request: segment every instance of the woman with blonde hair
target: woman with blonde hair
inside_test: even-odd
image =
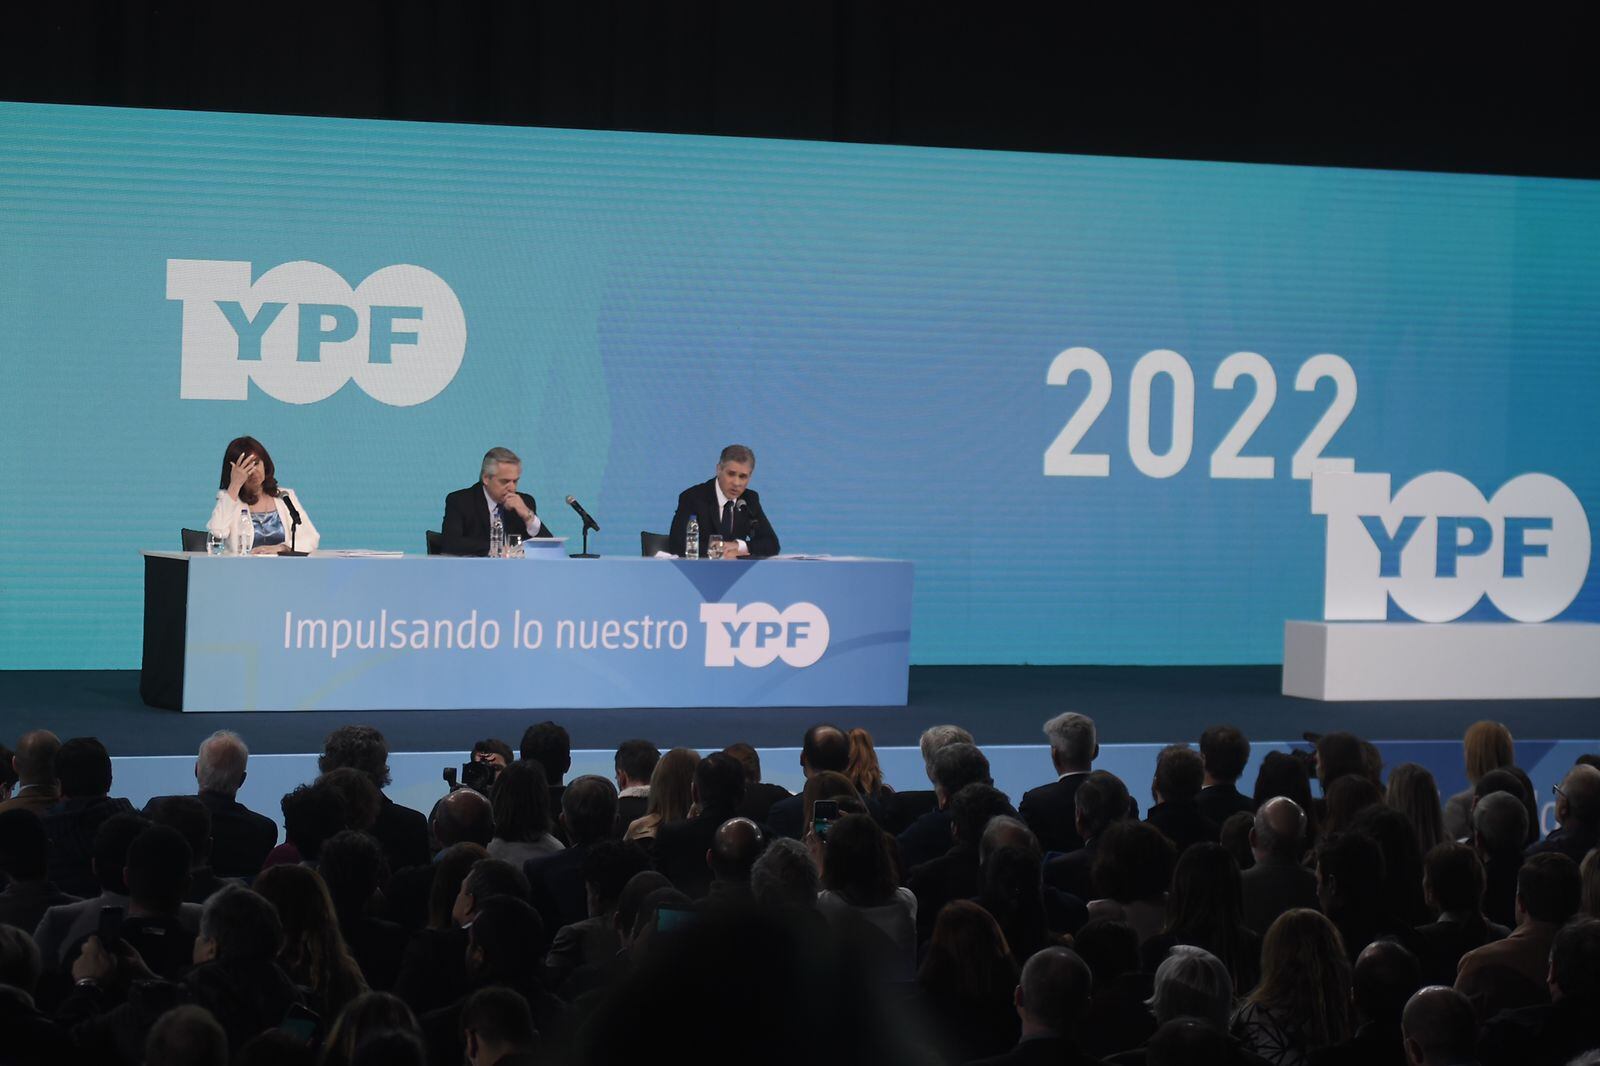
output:
[[[1431,771],[1417,764],[1409,762],[1397,765],[1390,773],[1384,804],[1406,816],[1417,838],[1419,853],[1425,856],[1433,847],[1448,840],[1445,833],[1438,789]]]
[[[1261,980],[1234,1016],[1230,1030],[1245,1048],[1276,1066],[1299,1066],[1308,1061],[1312,1050],[1348,1040],[1352,1032],[1349,1014],[1353,973],[1342,939],[1331,921],[1315,910],[1297,907],[1277,917],[1263,941]]]
[[[1463,741],[1465,770],[1469,785],[1467,789],[1450,797],[1444,807],[1443,818],[1445,832],[1450,839],[1460,840],[1471,835],[1470,816],[1473,800],[1473,786],[1484,774],[1496,769],[1514,767],[1514,742],[1510,731],[1498,722],[1483,720],[1475,723],[1466,730]]]
[[[692,784],[700,759],[697,752],[684,748],[674,748],[661,757],[651,775],[646,813],[628,825],[624,837],[625,841],[654,841],[658,831],[663,824],[685,820],[689,815],[692,799]]]
[[[354,1061],[357,1050],[365,1043],[389,1033],[400,1032],[420,1037],[421,1031],[415,1016],[409,1007],[395,995],[382,992],[367,992],[352,1000],[339,1014],[323,1047],[319,1066],[348,1066]]]
[[[863,728],[854,728],[848,734],[850,755],[845,774],[865,802],[877,805],[878,809],[886,809],[894,798],[894,791],[885,781],[870,733]]]
[[[333,903],[320,874],[304,865],[276,865],[262,872],[253,885],[255,891],[274,905],[282,922],[284,936],[277,960],[295,983],[310,990],[314,1001],[313,1008],[323,1019],[332,1019],[352,1000],[369,990],[362,971],[350,953],[340,931]]]

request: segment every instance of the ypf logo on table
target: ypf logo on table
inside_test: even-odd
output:
[[[1522,622],[1543,622],[1563,612],[1580,591],[1588,572],[1591,545],[1588,520],[1581,502],[1566,484],[1545,474],[1526,474],[1509,480],[1489,500],[1464,477],[1448,472],[1430,472],[1412,480],[1390,499],[1390,475],[1371,473],[1317,473],[1312,478],[1312,513],[1327,516],[1325,618],[1329,620],[1385,619],[1389,597],[1411,617],[1423,622],[1447,622],[1469,611],[1485,594],[1506,617]]]
[[[732,667],[736,662],[752,668],[766,667],[778,658],[795,668],[809,667],[822,657],[829,643],[830,631],[828,619],[821,609],[809,602],[798,602],[781,611],[766,603],[750,603],[742,607],[724,603],[707,603],[700,606],[700,618],[706,627],[705,665],[709,667]]]
[[[171,259],[167,264],[167,299],[183,301],[181,399],[245,400],[251,379],[267,394],[287,403],[310,404],[334,395],[351,377],[371,397],[391,406],[412,406],[433,398],[453,380],[463,360],[467,332],[462,307],[452,289],[433,272],[415,265],[391,265],[374,272],[353,289],[339,274],[318,262],[294,261],[271,268],[252,284],[249,262]]]

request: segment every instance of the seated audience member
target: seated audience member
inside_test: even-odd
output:
[[[408,930],[435,926],[432,920],[435,913],[432,898],[441,854],[461,844],[469,844],[478,850],[477,857],[487,857],[487,847],[494,837],[493,808],[487,796],[471,788],[463,787],[451,790],[436,802],[429,816],[430,847],[437,845],[438,850],[429,864],[392,872],[385,893],[385,916]],[[443,902],[443,923],[448,924],[449,902],[466,871],[464,866],[449,889],[450,897]]]
[[[92,864],[97,880],[97,891],[81,901],[47,908],[32,935],[47,971],[63,970],[73,961],[68,949],[75,951],[78,945],[97,929],[103,907],[127,907],[128,901],[124,872],[129,848],[149,824],[143,817],[131,812],[110,817],[98,828],[93,844]]]
[[[495,835],[488,845],[489,856],[521,866],[529,861],[558,853],[564,849],[562,841],[555,835],[551,806],[551,795],[542,766],[536,761],[523,760],[511,765],[497,779],[491,795]]]
[[[1250,749],[1248,738],[1235,726],[1211,726],[1203,731],[1199,739],[1199,749],[1204,769],[1203,786],[1197,797],[1200,812],[1207,820],[1220,827],[1232,815],[1238,813],[1254,813],[1256,806],[1252,799],[1239,792],[1236,786],[1249,761]]]
[[[895,793],[885,780],[870,733],[866,729],[854,728],[848,734],[850,749],[849,762],[844,773],[861,796],[875,820],[882,824],[884,811],[893,809]]]
[[[483,793],[464,788],[452,790],[437,802],[430,816],[430,834],[441,851],[461,843],[473,843],[486,849],[494,837],[493,802]]]
[[[1094,1062],[1080,1051],[1077,1032],[1089,1001],[1092,976],[1087,965],[1072,950],[1062,947],[1052,947],[1036,953],[1023,968],[1012,999],[1020,1022],[1020,1038],[1016,1047],[1004,1054],[980,1061],[980,1066],[1029,1066],[1036,1063],[1052,1063],[1090,1066]]]
[[[268,854],[277,843],[278,827],[272,819],[252,811],[236,801],[236,797],[246,778],[249,752],[242,738],[230,731],[220,730],[201,743],[194,768],[199,800],[210,816],[212,842],[209,864],[212,875],[218,879],[253,878],[262,868]],[[151,815],[154,805],[169,797],[158,797],[146,805],[145,814]]]
[[[1436,845],[1448,839],[1457,839],[1445,834],[1440,798],[1436,782],[1431,772],[1418,764],[1406,762],[1391,769],[1385,794],[1385,804],[1405,816],[1412,828],[1417,840],[1418,854],[1424,855]]]
[[[745,771],[746,783],[745,799],[739,810],[739,815],[760,824],[767,824],[771,807],[779,801],[790,797],[791,793],[780,785],[761,781],[762,768],[759,755],[754,747],[746,743],[741,742],[729,745],[723,752],[738,760]]]
[[[751,892],[756,905],[763,908],[805,912],[814,911],[821,886],[817,868],[803,844],[786,837],[772,839],[753,865],[751,872]]]
[[[345,818],[343,828],[372,835],[382,802],[382,795],[375,783],[365,772],[346,765],[324,773],[319,778],[339,793],[343,801]]]
[[[753,865],[767,844],[765,835],[759,826],[747,818],[737,817],[723,822],[716,831],[706,858],[712,877],[706,901],[708,905],[727,905],[742,906],[754,903],[750,882]]]
[[[700,761],[695,771],[692,789],[692,809],[699,812],[682,821],[665,824],[658,830],[654,855],[655,867],[671,879],[678,889],[697,900],[709,891],[710,871],[705,860],[716,830],[724,822],[736,816],[744,795],[745,777],[742,765],[730,756],[718,751]]]
[[[1219,960],[1231,977],[1236,994],[1243,995],[1255,986],[1260,976],[1261,937],[1244,925],[1240,874],[1230,855],[1219,845],[1197,844],[1179,855],[1167,900],[1166,919],[1162,932],[1143,943],[1141,951],[1145,970],[1155,970],[1170,950],[1179,945],[1190,945],[1205,949],[1209,955]],[[1157,1011],[1157,1021],[1168,1020]],[[1226,1028],[1226,1016],[1218,1023]]]
[[[1000,927],[986,910],[971,901],[959,900],[943,906],[934,925],[931,941],[917,975],[918,996],[928,1025],[945,1062],[960,1063],[1005,1052],[1018,1041],[1019,1021],[1012,1002],[1019,972]]]
[[[183,911],[193,855],[181,833],[169,826],[153,825],[143,831],[129,846],[124,874],[129,900],[121,930],[121,940],[139,954],[146,966],[158,976],[171,980],[188,967],[192,959],[198,918],[192,904],[187,919]],[[73,947],[69,946],[68,957],[75,954]]]
[[[563,726],[549,720],[527,727],[521,739],[519,756],[521,761],[538,763],[544,771],[550,794],[551,810],[559,810],[560,799],[565,787],[565,778],[571,767],[571,737]]]
[[[1326,786],[1322,803],[1323,813],[1321,831],[1325,835],[1347,832],[1353,826],[1356,816],[1369,807],[1383,805],[1383,794],[1378,785],[1366,777],[1355,774],[1346,774]]]
[[[807,780],[798,798],[801,802],[802,819],[806,829],[801,839],[807,839],[816,829],[815,805],[820,801],[833,801],[838,805],[839,814],[870,814],[866,805],[850,780],[843,774],[830,771],[824,771],[813,775]]]
[[[437,864],[440,879],[435,897],[448,896],[444,921],[412,937],[407,944],[393,991],[416,1011],[425,1012],[454,1001],[468,991],[465,955],[468,943],[467,930],[482,905],[490,899],[505,896],[527,901],[528,883],[520,868],[501,860],[490,859],[475,850],[462,849],[449,851]],[[461,865],[476,853],[479,857],[463,870]]]
[[[1031,789],[1023,795],[1019,808],[1020,817],[1033,830],[1045,852],[1071,852],[1083,847],[1084,842],[1076,826],[1075,794],[1088,777],[1099,751],[1095,723],[1085,715],[1067,711],[1044,723],[1043,731],[1049,742],[1052,765],[1058,776],[1054,782]]]
[[[229,1060],[229,1048],[226,1034],[213,1016],[203,1008],[191,1004],[172,1008],[157,1019],[144,1043],[144,1062],[153,1066],[226,1066]]]
[[[1317,811],[1312,797],[1306,759],[1295,754],[1275,751],[1265,754],[1259,769],[1252,796],[1257,809],[1268,800],[1280,796],[1290,799],[1301,809],[1306,818],[1306,851],[1314,847],[1317,834]]]
[[[661,758],[651,776],[650,789],[645,814],[629,825],[624,835],[626,841],[646,842],[646,848],[653,848],[656,836],[662,825],[687,819],[692,804],[693,782],[700,759],[697,753],[690,749],[676,748],[669,751]]]
[[[0,804],[0,813],[12,810],[25,810],[41,816],[61,799],[55,768],[55,758],[62,744],[56,735],[47,730],[35,730],[22,735],[10,760],[10,769],[17,775],[12,794]]]
[[[617,818],[612,835],[620,837],[631,823],[645,814],[648,804],[649,782],[662,753],[648,740],[634,739],[625,741],[617,748],[614,761],[615,781],[618,792]]]
[[[988,760],[978,748],[968,744],[956,743],[943,746],[934,756],[934,777],[937,808],[920,817],[898,836],[901,861],[905,869],[909,870],[948,851],[951,841],[949,804],[952,797],[963,788],[974,783],[993,785]]]
[[[1127,922],[1138,934],[1141,944],[1160,932],[1165,922],[1167,892],[1176,860],[1176,850],[1170,840],[1151,824],[1128,819],[1114,823],[1102,834],[1092,873],[1096,897],[1088,906],[1088,917]]]
[[[1524,848],[1539,841],[1541,835],[1540,820],[1540,807],[1531,782],[1525,772],[1513,765],[1490,771],[1482,776],[1473,786],[1474,806],[1487,796],[1496,793],[1505,793],[1514,797],[1522,804],[1526,815]]]
[[[1191,845],[1204,842],[1217,843],[1220,827],[1201,813],[1197,800],[1204,778],[1203,760],[1200,755],[1185,745],[1170,745],[1158,757],[1152,787],[1152,797],[1155,803],[1148,812],[1145,821],[1163,832],[1174,844],[1180,853]]]
[[[1321,735],[1316,741],[1315,758],[1316,774],[1325,796],[1333,783],[1345,776],[1354,776],[1364,778],[1376,786],[1378,781],[1369,762],[1364,740],[1352,733],[1341,731],[1336,731]]]
[[[154,824],[170,826],[182,834],[190,849],[192,862],[185,902],[199,904],[229,881],[216,876],[211,865],[213,834],[209,812],[200,799],[190,796],[171,796],[153,799],[145,808],[145,813]]]
[[[1580,865],[1580,872],[1582,885],[1581,896],[1581,910],[1584,915],[1595,918],[1600,918],[1600,848],[1589,853]]]
[[[589,918],[583,868],[584,859],[594,847],[610,837],[617,810],[617,792],[611,780],[595,775],[577,777],[562,793],[560,820],[570,847],[554,854],[529,859],[522,867],[530,885],[530,900],[538,911],[546,930],[552,933],[560,927]]]
[[[1600,920],[1584,917],[1568,922],[1556,934],[1551,951],[1548,984],[1552,1002],[1504,1012],[1486,1021],[1479,1050],[1485,1066],[1562,1066],[1582,1053],[1600,1047]]]
[[[1139,1061],[1144,1066],[1259,1066],[1263,1059],[1243,1050],[1225,1030],[1194,1017],[1181,1017],[1163,1024],[1151,1037]],[[1115,1061],[1120,1066],[1131,1058],[1120,1055]]]
[[[1353,820],[1350,827],[1353,832],[1365,835],[1377,842],[1384,858],[1384,876],[1382,892],[1391,913],[1409,928],[1427,921],[1431,914],[1425,903],[1422,889],[1423,873],[1423,855],[1418,850],[1416,835],[1403,813],[1383,804],[1366,807]]]
[[[545,957],[546,985],[559,992],[567,978],[584,967],[603,967],[622,949],[616,926],[615,915],[621,893],[634,876],[649,869],[649,858],[638,845],[603,839],[583,854],[582,872],[585,889],[587,918],[557,928]],[[723,826],[735,825],[744,820],[733,820]]]
[[[128,800],[108,796],[112,785],[112,763],[107,749],[94,737],[79,737],[63,742],[55,756],[55,768],[61,796],[57,803],[42,814],[42,823],[50,842],[48,876],[63,892],[85,897],[95,892],[98,882],[91,867],[91,852],[96,830],[111,815],[133,811]]]
[[[1174,946],[1155,970],[1150,1007],[1158,1027],[1179,1018],[1196,1018],[1225,1032],[1230,1022],[1234,997],[1234,979],[1220,959],[1203,949],[1192,945],[1180,944]]]
[[[1357,1028],[1349,1039],[1312,1052],[1309,1060],[1312,1066],[1406,1066],[1401,1029],[1402,1012],[1410,998],[1423,984],[1418,960],[1409,950],[1392,941],[1377,941],[1365,948],[1358,957],[1353,970],[1353,1003]]]
[[[265,861],[267,867],[280,864],[304,862],[315,867],[323,843],[345,827],[345,807],[343,797],[335,787],[323,780],[319,779],[311,783],[300,785],[282,797],[280,805],[284,821],[285,842],[272,850]]]
[[[62,892],[47,877],[48,841],[38,817],[26,808],[17,807],[0,813],[0,875],[4,875],[5,887],[0,893],[0,925],[11,925],[30,932],[38,927],[40,920],[48,909],[78,902],[78,897]]]
[[[1145,1043],[1157,1028],[1148,1002],[1154,994],[1153,975],[1141,969],[1138,936],[1126,923],[1097,919],[1087,923],[1073,935],[1073,949],[1089,966],[1093,976],[1092,995],[1088,1013],[1095,1023],[1084,1027],[1081,1036],[1083,1049],[1089,1056],[1101,1058],[1137,1048]]]
[[[896,980],[911,980],[915,974],[917,897],[898,883],[891,852],[891,839],[866,815],[852,813],[833,823],[824,839],[809,837],[820,858],[822,890],[817,901],[821,912],[835,923],[846,913],[863,919],[887,937],[894,949],[890,972]]]
[[[1568,771],[1561,785],[1556,788],[1555,813],[1559,826],[1543,840],[1529,846],[1525,854],[1560,853],[1580,864],[1589,851],[1600,845],[1600,770],[1586,764],[1578,764]]]
[[[1078,786],[1074,798],[1074,829],[1085,844],[1076,850],[1049,858],[1044,867],[1044,877],[1047,884],[1082,900],[1089,900],[1095,897],[1091,875],[1100,837],[1111,824],[1130,817],[1131,800],[1126,787],[1120,779],[1105,771],[1094,771],[1087,775]]]
[[[331,838],[322,846],[318,868],[334,906],[341,934],[371,988],[388,992],[394,985],[405,947],[404,931],[395,923],[376,917],[373,912],[387,874],[383,849],[375,837],[346,829]]]
[[[892,808],[885,812],[884,829],[897,837],[914,821],[937,807],[936,792],[931,788],[927,790],[897,790]],[[975,744],[973,737],[967,730],[955,725],[936,725],[924,730],[919,740],[919,749],[923,760],[925,773],[930,785],[934,782],[933,759],[938,750],[948,744],[955,743]]]
[[[1250,844],[1250,837],[1254,824],[1254,812],[1239,811],[1230,815],[1219,827],[1219,843],[1234,860],[1241,873],[1251,868],[1254,864],[1254,856]]]
[[[396,804],[385,795],[381,799],[378,813],[371,832],[382,847],[390,871],[417,865],[425,865],[430,859],[426,818],[421,812]],[[324,773],[348,765],[364,772],[380,790],[391,782],[387,744],[381,732],[369,726],[343,726],[330,733],[318,762],[319,772]]]
[[[1381,936],[1391,936],[1410,948],[1417,943],[1412,927],[1396,915],[1385,895],[1386,867],[1382,850],[1373,838],[1357,832],[1329,834],[1319,842],[1316,852],[1316,874],[1320,908],[1338,929],[1351,965],[1365,946]]]
[[[1500,723],[1484,720],[1469,726],[1463,738],[1463,752],[1468,788],[1448,799],[1444,806],[1443,819],[1445,834],[1452,839],[1461,840],[1472,835],[1471,812],[1475,797],[1473,787],[1483,775],[1493,770],[1514,765],[1514,743],[1510,731]]]
[[[1424,861],[1423,889],[1428,906],[1437,916],[1435,921],[1417,927],[1423,982],[1430,984],[1453,984],[1461,957],[1468,951],[1508,935],[1509,929],[1488,921],[1483,912],[1485,877],[1482,864],[1473,850],[1462,844],[1442,843],[1429,852]]]
[[[1308,909],[1294,909],[1277,918],[1263,940],[1262,979],[1235,1014],[1230,1030],[1247,1050],[1279,1066],[1303,1063],[1312,1049],[1342,1042],[1351,1036],[1349,1013],[1352,969],[1337,929],[1325,916]]]
[[[368,992],[351,1001],[334,1021],[324,1048],[320,1066],[352,1066],[358,1048],[385,1034],[399,1032],[416,1036],[420,1034],[420,1028],[411,1009],[394,995],[381,992]]]
[[[263,872],[254,885],[255,891],[275,907],[283,927],[283,942],[276,959],[293,981],[308,993],[307,1006],[329,1025],[348,1003],[369,990],[366,979],[343,938],[331,897],[320,875],[307,866],[279,865]]]
[[[1264,801],[1256,811],[1250,839],[1255,865],[1240,874],[1244,927],[1260,932],[1268,928],[1279,915],[1292,908],[1318,908],[1316,876],[1299,861],[1306,851],[1307,816],[1298,803],[1286,797],[1278,796]]]
[[[1040,848],[1036,836],[1018,819],[1001,815],[990,820],[981,837],[979,850],[981,886],[977,901],[995,917],[1007,939],[1015,960],[1021,965],[1038,950],[1061,942],[1059,934],[1073,932],[1088,920],[1082,902],[1043,886],[1040,868]]]
[[[838,727],[828,724],[817,724],[804,733],[799,763],[808,782],[814,775],[824,772],[845,773],[849,766],[850,754],[850,743],[848,735]],[[809,827],[802,822],[803,801],[799,795],[774,801],[769,810],[767,823],[774,833],[797,839],[802,838]]]
[[[1527,833],[1528,815],[1520,799],[1510,793],[1495,792],[1479,797],[1471,812],[1473,831],[1472,843],[1485,869],[1484,913],[1491,922],[1510,928],[1516,924],[1515,900],[1518,874],[1524,860],[1523,851]]]
[[[645,870],[631,877],[620,894],[613,920],[621,948],[612,968],[611,976],[616,976],[626,971],[642,953],[642,940],[646,935],[646,930],[655,920],[655,907],[650,901],[662,898],[664,893],[673,895],[676,900],[688,903],[687,897],[673,889],[669,880],[655,870]],[[806,855],[806,863],[815,876],[815,869]]]
[[[53,1066],[68,1057],[63,1055],[64,1035],[51,1018],[38,1009],[33,998],[43,972],[37,947],[25,931],[0,922],[0,1055],[9,1066]],[[14,813],[30,818],[37,817],[24,809],[13,808]]]
[[[461,1013],[465,1058],[469,1066],[532,1066],[539,1061],[536,1052],[538,1037],[527,1002],[512,990],[489,986],[473,994],[466,1002]]]
[[[924,941],[931,935],[934,922],[947,902],[974,898],[980,891],[980,864],[979,845],[985,828],[991,819],[1000,816],[1016,817],[1016,813],[1005,794],[989,785],[971,784],[957,792],[951,802],[953,845],[946,853],[911,870],[906,883],[918,900],[918,941]]]
[[[1417,991],[1406,1004],[1401,1023],[1404,1049],[1409,1063],[1419,1066],[1449,1066],[1474,1062],[1478,1030],[1478,1019],[1470,1002],[1459,993],[1447,987],[1431,986]]]
[[[1461,958],[1454,988],[1470,999],[1481,1018],[1492,1018],[1498,1011],[1549,1002],[1547,983],[1551,946],[1560,927],[1578,912],[1582,886],[1577,865],[1561,853],[1547,853],[1527,858],[1518,874],[1517,924],[1509,936],[1474,949]]]

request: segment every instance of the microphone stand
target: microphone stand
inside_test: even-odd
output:
[[[586,522],[582,526],[582,553],[573,553],[568,557],[576,559],[596,559],[600,557],[596,554],[590,553],[587,547],[587,536],[590,527]]]
[[[300,557],[307,557],[309,553],[295,551],[295,546],[298,527],[302,520],[298,510],[285,491],[279,498],[283,500],[291,516],[291,527],[288,550],[280,553],[279,556]]]

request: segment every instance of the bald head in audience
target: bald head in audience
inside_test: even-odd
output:
[[[1026,963],[1014,995],[1015,1006],[1022,1023],[1022,1039],[1043,1036],[1069,1037],[1086,1009],[1092,982],[1092,975],[1087,964],[1075,952],[1063,947],[1050,947],[1035,953]]]
[[[23,735],[19,741],[12,761],[14,769],[17,773],[19,786],[51,784],[55,779],[54,764],[55,757],[61,746],[61,741],[55,734],[47,730],[34,730]]]
[[[1430,986],[1417,991],[1407,1002],[1402,1015],[1402,1030],[1407,1060],[1415,1066],[1447,1066],[1473,1060],[1477,1034],[1477,1019],[1470,1000],[1450,987]]]
[[[1274,858],[1295,861],[1305,852],[1307,817],[1299,804],[1287,797],[1279,796],[1267,800],[1257,809],[1250,835],[1250,844],[1257,863]]]
[[[471,788],[460,788],[451,791],[437,803],[432,813],[431,824],[434,836],[442,849],[458,843],[474,843],[487,847],[494,834],[492,803],[487,797]]]

